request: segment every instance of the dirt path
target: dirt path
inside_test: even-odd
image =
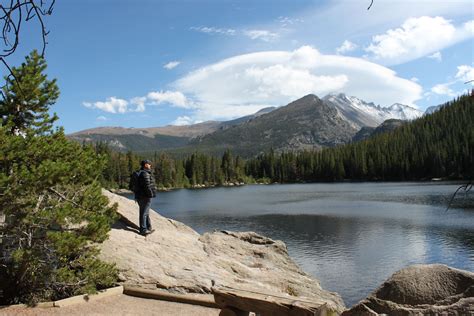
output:
[[[47,308],[34,308],[12,307],[0,309],[0,315],[63,315],[72,316],[95,315],[157,315],[200,316],[210,316],[219,315],[220,310],[212,308],[186,304],[163,301],[151,299],[146,299],[129,296],[121,294],[113,296],[101,298],[88,303],[81,303],[65,307]]]

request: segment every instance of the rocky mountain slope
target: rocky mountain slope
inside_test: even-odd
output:
[[[423,112],[409,106],[397,103],[387,107],[383,107],[375,104],[366,102],[353,96],[347,96],[341,93],[342,94],[330,94],[323,98],[324,101],[336,108],[341,116],[349,122],[350,122],[353,127],[359,130],[364,126],[371,127],[375,127],[379,125],[383,122],[389,119],[412,120],[422,116]]]
[[[405,121],[397,119],[388,119],[378,126],[374,128],[375,127],[369,127],[365,126],[363,127],[353,136],[352,141],[353,142],[364,140],[372,136],[377,135],[382,133],[386,133],[394,130],[399,127],[403,125]]]
[[[250,155],[269,150],[272,148],[277,151],[288,150],[315,149],[332,146],[349,142],[357,130],[341,117],[336,109],[314,95],[310,94],[285,106],[252,120],[225,130],[212,133],[196,139],[191,142],[195,146],[218,148],[224,149],[228,148],[243,155]]]
[[[273,107],[263,109],[255,114],[224,122],[211,121],[185,126],[171,126],[148,128],[135,128],[105,127],[86,130],[69,135],[70,138],[82,142],[105,142],[114,148],[122,151],[131,150],[137,152],[150,152],[164,150],[170,152],[184,154],[196,151],[218,154],[229,148],[241,155],[251,156],[270,149],[285,150],[315,149],[349,142],[357,132],[363,129],[360,134],[369,135],[367,127],[371,128],[376,127],[388,119],[397,119],[404,120],[417,118],[422,115],[420,111],[405,105],[395,104],[389,107],[383,107],[366,102],[355,97],[342,94],[333,94],[320,99],[314,95],[309,95],[277,109]]]

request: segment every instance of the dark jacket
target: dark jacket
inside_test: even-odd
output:
[[[143,198],[152,198],[156,197],[156,185],[155,180],[153,174],[150,170],[144,169],[142,168],[138,178],[139,188],[139,190],[135,193],[135,197],[136,199]]]

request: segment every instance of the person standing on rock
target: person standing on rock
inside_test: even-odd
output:
[[[135,199],[139,206],[139,216],[140,234],[145,236],[153,232],[152,226],[150,221],[149,212],[151,204],[151,199],[156,197],[156,186],[154,177],[152,171],[152,165],[150,160],[142,160],[141,163],[141,168],[138,175],[138,187],[135,193]]]

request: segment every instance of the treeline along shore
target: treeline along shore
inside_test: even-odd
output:
[[[393,131],[377,135],[362,141],[316,151],[282,152],[269,151],[252,158],[235,157],[229,149],[220,156],[214,156],[199,152],[195,152],[184,158],[177,158],[165,152],[157,152],[144,156],[130,152],[124,153],[113,151],[104,143],[93,144],[95,151],[106,159],[107,165],[101,176],[102,185],[111,188],[127,188],[130,174],[139,166],[139,162],[142,158],[153,159],[157,181],[160,188],[183,188],[255,183],[296,183],[351,180],[358,181],[413,181],[437,178],[457,180],[472,179],[474,174],[474,92],[471,92],[443,105],[438,111],[404,124]]]

